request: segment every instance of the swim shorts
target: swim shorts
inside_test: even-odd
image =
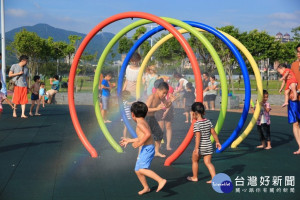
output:
[[[155,153],[155,148],[153,144],[149,145],[146,145],[142,146],[140,153],[137,159],[137,161],[135,167],[135,171],[139,171],[139,169],[149,169],[152,161],[154,157]]]

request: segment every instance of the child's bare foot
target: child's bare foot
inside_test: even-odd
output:
[[[33,116],[33,114],[31,113],[28,114],[31,116]]]
[[[212,182],[212,180],[210,180],[205,182],[208,184],[211,184]]]
[[[198,178],[194,178],[194,177],[189,176],[188,175],[187,180],[193,182],[197,182],[198,180]]]
[[[264,149],[268,150],[272,148],[271,146],[268,146],[264,148]]]
[[[150,192],[150,188],[145,188],[137,193],[140,195],[142,195],[146,193]]]
[[[162,154],[159,152],[154,154],[156,155],[154,156],[164,158],[167,156],[164,154]]]
[[[171,147],[166,147],[166,150],[170,151],[173,150]]]
[[[42,114],[36,113],[35,114],[36,116],[40,116]]]
[[[158,184],[158,188],[157,188],[156,192],[159,192],[165,185],[167,181],[166,179],[162,179]]]
[[[288,102],[286,102],[281,106],[284,107],[288,105]]]
[[[260,145],[255,148],[265,148],[265,146],[264,145]]]
[[[189,123],[188,119],[187,121],[186,119],[185,123]]]
[[[22,115],[21,118],[29,118],[25,115]]]
[[[293,154],[298,155],[300,154],[300,148],[299,150],[294,152]]]

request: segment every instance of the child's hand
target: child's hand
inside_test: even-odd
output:
[[[279,91],[280,95],[282,91],[282,90],[281,88]]]
[[[166,106],[162,103],[158,105],[157,108],[159,110],[166,108],[164,107]]]
[[[216,143],[216,147],[219,151],[222,147],[220,143]]]
[[[128,143],[128,138],[123,138],[120,142],[120,144],[121,146],[126,148],[126,147],[129,142]]]

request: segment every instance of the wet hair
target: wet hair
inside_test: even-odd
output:
[[[161,90],[165,90],[164,89],[168,91],[169,90],[169,86],[166,82],[162,82],[158,85],[157,89]]]
[[[138,117],[144,118],[146,117],[148,110],[148,108],[146,104],[140,101],[136,101],[138,102],[134,102],[131,107],[131,112],[135,115],[133,116],[140,118]]]
[[[45,83],[43,82],[41,82],[40,85],[45,85]]]
[[[154,84],[154,88],[156,88],[157,89],[160,84],[160,83],[164,82],[164,79],[162,78],[158,78],[160,79],[155,80]]]
[[[296,47],[295,50],[296,48],[296,52],[300,46],[300,42]]]
[[[137,62],[139,62],[141,59],[141,57],[139,53],[135,52],[135,54],[134,52],[130,60],[130,61]]]
[[[112,76],[112,72],[109,71],[105,73],[104,76],[104,77],[109,76],[113,77]]]
[[[287,68],[287,65],[282,63],[278,65],[278,68]]]
[[[21,62],[23,60],[28,60],[30,58],[26,55],[21,55],[19,58],[19,62]]]
[[[35,75],[33,79],[34,81],[35,82],[40,79],[40,76],[36,75],[36,77]]]
[[[189,81],[186,85],[186,88],[192,89],[193,88],[193,84],[190,82]]]
[[[269,94],[267,90],[263,90],[263,95],[268,95]]]
[[[127,100],[131,93],[127,90],[123,90],[125,91],[122,91],[122,98],[126,100]]]
[[[191,107],[191,109],[192,111],[197,113],[203,116],[205,112],[205,108],[203,104],[200,102],[194,102]]]
[[[211,78],[215,80],[215,75],[210,75]]]
[[[54,75],[53,78],[55,78],[57,81],[59,78],[59,76],[58,75]]]

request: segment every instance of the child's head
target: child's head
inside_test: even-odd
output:
[[[43,82],[41,82],[40,85],[41,88],[45,88],[45,83]]]
[[[134,54],[133,52],[132,58],[131,56],[130,62],[137,64],[139,61],[140,63],[141,58],[140,54],[136,52]]]
[[[189,81],[186,85],[186,89],[191,90],[193,89],[193,84],[190,82]]]
[[[146,104],[142,102],[138,101],[136,102],[134,102],[131,107],[132,118],[135,120],[137,118],[145,118],[147,114],[148,110],[148,108]]]
[[[149,66],[147,70],[148,72],[148,73],[152,74],[156,74],[157,73],[156,66],[154,65],[150,65],[152,66]]]
[[[269,99],[268,98],[269,95],[267,90],[263,90],[263,102],[265,102]]]
[[[34,81],[35,82],[41,81],[40,80],[40,76],[36,75],[36,77],[35,75],[33,79]]]
[[[277,70],[279,73],[283,72],[287,67],[287,65],[282,63],[278,65]]]
[[[183,77],[180,73],[176,72],[175,72],[173,76],[174,76],[174,78],[178,80]]]
[[[112,73],[111,72],[107,72],[106,74],[105,72],[104,79],[109,81],[109,79],[110,81],[112,77]]]
[[[166,96],[168,93],[169,89],[169,85],[165,82],[161,82],[158,86],[156,92],[154,92],[158,95],[159,99],[163,100]]]
[[[54,75],[53,77],[56,81],[57,79],[58,81],[59,77],[58,75]]]
[[[205,113],[205,109],[204,105],[200,102],[194,102],[191,107],[191,109],[193,113],[194,118],[195,118],[199,115],[204,116]]]

